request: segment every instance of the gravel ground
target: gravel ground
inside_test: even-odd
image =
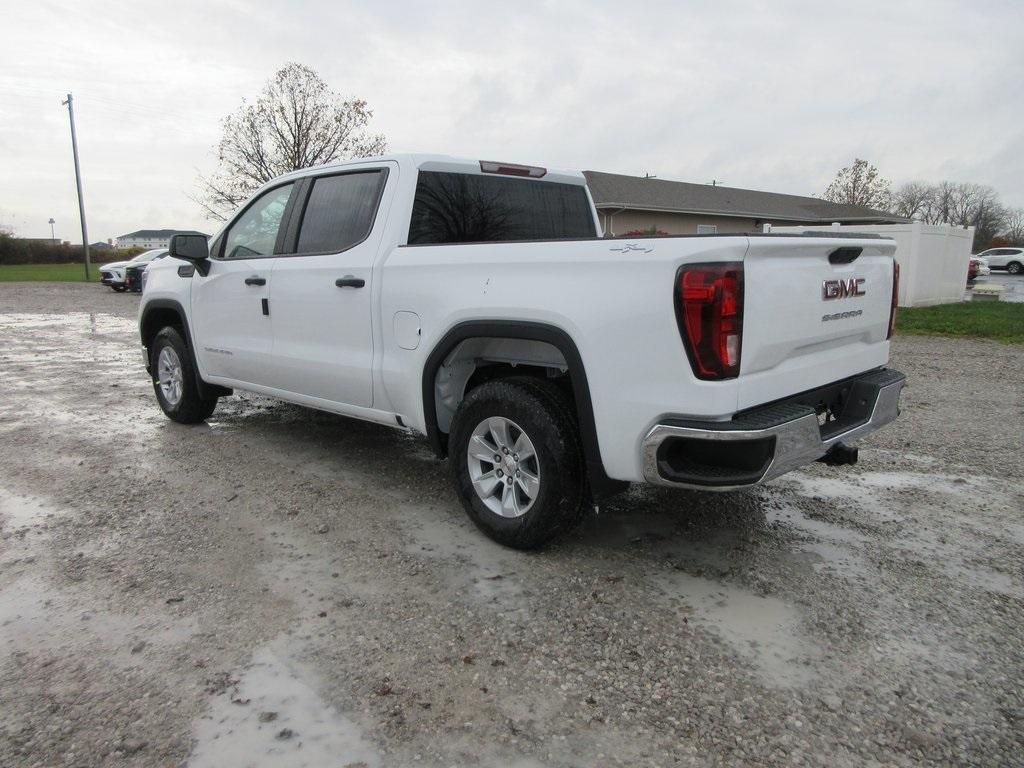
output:
[[[88,285],[0,284],[0,709],[0,766],[397,766],[1021,765],[1024,752],[1024,492],[1024,354],[1019,346],[918,337],[896,339],[893,362],[911,379],[898,424],[863,443],[860,463],[851,469],[815,465],[750,492],[715,495],[637,487],[604,507],[569,538],[539,554],[516,554],[485,541],[466,520],[440,465],[420,439],[243,393],[223,401],[208,425],[185,427],[166,421],[156,404],[134,341],[135,298]]]

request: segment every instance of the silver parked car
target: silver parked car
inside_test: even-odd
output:
[[[1012,274],[1024,274],[1024,247],[1000,247],[986,250],[976,255],[984,260],[989,268],[993,270],[1005,270]]]

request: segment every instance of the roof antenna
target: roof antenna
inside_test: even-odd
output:
[[[644,177],[642,178],[653,179],[657,178],[657,176],[649,173],[645,172]]]
[[[724,184],[724,182],[720,180],[712,179],[711,183],[710,181],[711,186],[717,186],[721,184]]]

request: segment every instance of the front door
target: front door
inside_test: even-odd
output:
[[[267,385],[267,373],[272,344],[271,318],[269,314],[270,282],[276,260],[274,253],[283,216],[295,184],[289,183],[270,190],[254,200],[235,220],[213,246],[206,276],[195,271],[191,292],[191,312],[196,352],[203,374],[248,383]]]
[[[291,254],[279,257],[274,269],[271,308],[273,319],[273,359],[275,387],[294,393],[358,407],[373,406],[372,371],[373,354],[372,313],[372,268],[383,228],[383,200],[389,169],[377,166],[310,178],[305,204],[296,201],[295,209],[302,212]]]

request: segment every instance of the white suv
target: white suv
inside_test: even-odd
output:
[[[1024,273],[1024,248],[1018,247],[1002,247],[989,249],[977,255],[977,257],[984,259],[990,269],[1005,270],[1012,274],[1019,274]]]

